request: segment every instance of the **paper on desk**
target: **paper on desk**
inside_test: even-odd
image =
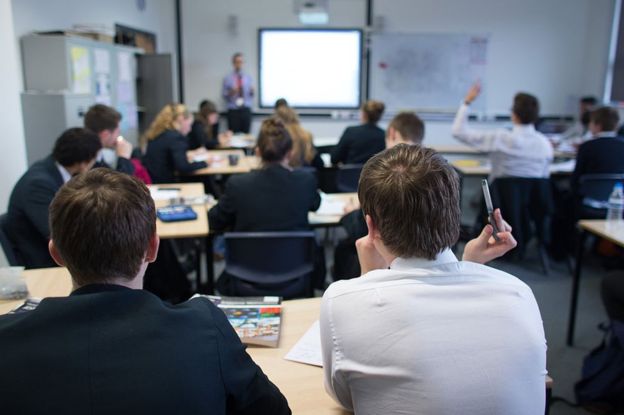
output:
[[[332,216],[342,216],[344,213],[345,202],[341,200],[333,200],[323,197],[322,196],[321,203],[319,209],[315,212],[317,215]]]
[[[550,165],[550,173],[569,173],[574,171],[576,161],[577,160],[574,159],[558,163],[554,163]]]
[[[288,360],[321,367],[323,366],[321,349],[320,328],[319,322],[317,319],[312,325],[295,345],[291,349],[284,358]]]
[[[151,196],[154,201],[163,200],[167,200],[179,197],[180,190],[176,189],[169,189],[163,188],[151,187],[150,192]]]
[[[204,153],[198,153],[193,156],[193,162],[196,162],[207,161],[208,157],[208,154]]]

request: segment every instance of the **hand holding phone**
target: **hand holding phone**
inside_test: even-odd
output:
[[[497,234],[500,232],[493,214],[494,210],[489,189],[488,183],[486,179],[482,179],[482,188],[486,205],[488,216],[488,220],[490,224],[493,228],[493,232],[492,236],[494,237],[495,241],[499,242],[501,240]]]

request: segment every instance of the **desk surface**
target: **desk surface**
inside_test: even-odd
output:
[[[338,225],[340,220],[344,214],[344,210],[337,214],[328,214],[332,212],[323,213],[324,208],[323,203],[337,203],[342,204],[343,208],[347,204],[359,203],[358,194],[354,192],[355,193],[339,193],[325,194],[322,200],[321,205],[317,211],[318,212],[309,212],[308,219],[311,226],[333,226]]]
[[[462,159],[449,162],[461,175],[468,176],[488,176],[491,172],[491,166],[489,160],[475,159]],[[565,162],[553,163],[550,166],[550,175],[570,175],[574,170],[574,160]]]
[[[279,388],[288,400],[293,413],[306,415],[327,414],[347,414],[325,393],[323,385],[323,373],[322,368],[288,361],[283,358],[294,344],[302,337],[315,320],[319,319],[320,298],[288,301],[283,302],[282,331],[278,348],[249,347],[248,352],[267,375]],[[29,270],[24,272],[25,279],[32,297],[67,296],[71,291],[71,281],[68,271],[64,268],[47,268],[49,269]],[[20,305],[24,300],[15,301],[0,301],[0,314],[4,314]]]
[[[624,248],[624,223],[615,224],[609,223],[605,220],[581,220],[577,223],[580,228],[610,241]]]
[[[157,233],[161,239],[189,238],[207,236],[209,232],[209,228],[207,216],[207,212],[205,204],[192,205],[193,210],[197,213],[197,219],[190,221],[173,222],[165,223],[157,218]],[[204,188],[202,183],[177,183],[173,184],[163,184],[150,186],[150,188],[166,189],[168,188],[179,189],[179,197],[191,197],[204,195]],[[169,200],[155,200],[156,208],[168,205]]]
[[[236,174],[249,172],[252,169],[248,163],[248,159],[245,155],[244,151],[239,149],[232,150],[209,150],[204,153],[209,167],[196,170],[190,175],[201,176],[221,174]],[[237,165],[231,166],[228,159],[230,155],[237,155],[239,160]]]

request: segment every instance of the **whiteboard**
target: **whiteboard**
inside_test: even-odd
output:
[[[454,112],[472,83],[476,80],[482,81],[483,92],[473,105],[473,110],[484,111],[486,107],[485,99],[487,55],[489,39],[488,35],[401,33],[383,33],[371,35],[370,51],[369,98],[384,101],[388,113],[406,110],[445,112]]]

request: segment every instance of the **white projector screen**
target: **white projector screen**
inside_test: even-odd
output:
[[[362,32],[358,29],[259,29],[259,103],[261,108],[272,108],[277,99],[285,98],[291,107],[317,109],[349,109],[358,108],[360,104],[362,56]]]

